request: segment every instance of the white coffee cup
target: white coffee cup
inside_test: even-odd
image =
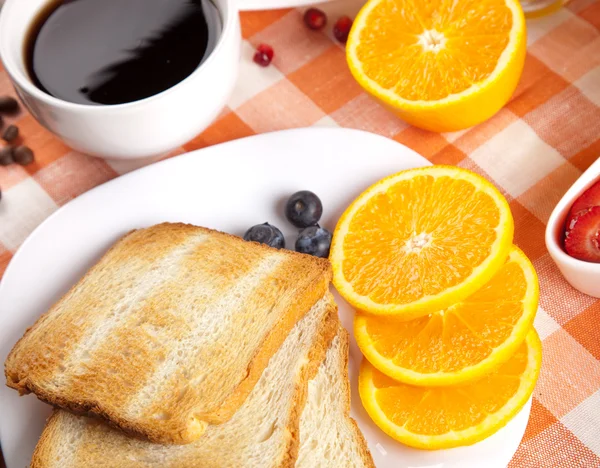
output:
[[[223,19],[223,29],[215,48],[207,59],[188,77],[176,85],[156,95],[134,102],[116,105],[85,105],[68,102],[54,97],[37,88],[29,77],[24,60],[24,45],[29,28],[39,12],[51,0],[6,0],[0,12],[0,57],[20,98],[31,113],[40,123],[74,149],[84,153],[109,159],[151,158],[164,154],[190,140],[208,126],[223,108],[235,84],[240,57],[241,39],[239,16],[234,0],[213,0]]]

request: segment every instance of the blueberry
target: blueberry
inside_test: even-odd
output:
[[[287,202],[285,210],[286,218],[295,226],[299,228],[304,228],[310,226],[316,225],[321,217],[323,211],[323,207],[321,202],[317,195],[312,192],[304,190],[294,193]]]
[[[277,227],[273,226],[268,223],[259,224],[252,227],[244,234],[244,239],[248,241],[253,241],[271,246],[278,249],[285,247],[285,239],[281,231]]]
[[[299,234],[295,246],[297,252],[308,254],[323,258],[328,257],[332,238],[332,234],[327,230],[317,225],[313,226],[310,226],[301,230]]]

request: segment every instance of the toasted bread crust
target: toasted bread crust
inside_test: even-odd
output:
[[[320,336],[311,350],[308,357],[309,362],[304,368],[296,386],[294,399],[289,419],[291,423],[288,428],[290,435],[288,446],[284,456],[278,468],[289,468],[294,467],[298,454],[300,443],[300,418],[305,406],[308,391],[308,381],[312,379],[316,374],[319,367],[325,358],[326,353],[337,331],[340,324],[337,312],[335,305],[331,308],[321,329]]]
[[[155,442],[181,444],[189,443],[201,436],[209,423],[222,423],[228,420],[242,404],[260,377],[270,358],[278,349],[294,325],[326,292],[331,278],[331,268],[328,261],[289,251],[282,252],[261,244],[246,242],[235,236],[185,224],[172,224],[166,223],[143,230],[132,231],[126,235],[54,306],[29,328],[10,353],[5,363],[5,372],[8,386],[17,390],[22,394],[33,392],[40,400],[78,414],[97,415],[129,434],[143,437]],[[67,305],[79,289],[83,289],[99,268],[109,268],[113,262],[120,261],[148,249],[149,236],[154,243],[142,262],[153,262],[152,255],[163,255],[165,249],[170,249],[172,244],[181,245],[189,241],[190,236],[204,236],[217,239],[222,244],[252,252],[253,258],[276,255],[284,258],[287,264],[307,273],[294,294],[295,300],[290,304],[256,347],[245,374],[220,405],[204,411],[195,410],[193,401],[184,401],[190,408],[187,413],[174,414],[169,421],[169,426],[146,419],[137,419],[124,415],[122,404],[111,405],[112,394],[93,394],[84,399],[80,397],[81,392],[69,391],[69,387],[53,387],[46,384],[62,365],[61,352],[54,348],[54,354],[43,363],[43,367],[33,374],[29,371],[44,360],[31,358],[29,351],[44,335],[45,327],[51,328],[56,310]],[[66,346],[76,346],[83,330],[73,330],[74,337]],[[169,401],[157,401],[157,406],[173,404]],[[294,275],[283,268],[281,275]],[[178,410],[185,406],[180,403]],[[167,406],[167,413],[172,410]]]
[[[300,420],[300,447],[294,468],[320,468],[361,467],[373,468],[374,464],[363,435],[350,415],[350,386],[348,374],[349,339],[347,331],[338,323],[336,334],[316,375],[308,386],[308,398]]]
[[[109,432],[117,437],[123,450],[117,454],[113,453],[102,461],[107,464],[98,465],[98,459],[89,457],[82,445],[76,445],[73,450],[80,449],[75,462],[68,465],[56,461],[58,448],[64,445],[75,434],[67,432],[63,422],[67,416],[64,411],[56,409],[48,420],[33,455],[30,467],[35,468],[101,466],[109,466],[113,468],[131,468],[135,466],[158,466],[172,468],[211,468],[234,467],[230,463],[216,464],[202,456],[203,450],[194,451],[195,444],[202,444],[202,439],[183,448],[188,449],[195,455],[184,459],[179,458],[181,452],[173,449],[174,458],[164,460],[159,465],[151,461],[141,464],[129,459],[127,437],[113,430]],[[331,294],[327,293],[325,297],[327,303],[316,332],[306,356],[306,362],[295,377],[289,414],[285,419],[287,426],[283,432],[284,442],[282,451],[276,459],[272,460],[272,468],[294,467],[299,445],[299,430],[300,418],[307,394],[307,382],[313,378],[324,359],[331,342],[340,327],[337,312],[337,307]],[[88,437],[96,441],[101,447],[106,433],[97,430],[104,423],[95,423],[84,426],[75,436],[88,432]],[[148,441],[141,442],[147,448]]]
[[[312,294],[307,294],[301,296],[289,314],[283,317],[268,335],[255,355],[249,367],[247,376],[238,386],[217,412],[212,415],[208,414],[201,414],[197,416],[212,424],[220,424],[229,420],[245,400],[249,393],[256,383],[267,365],[270,358],[279,348],[297,321],[301,319],[303,315],[302,311],[309,310],[314,303]],[[322,275],[317,275],[313,282],[315,291],[320,291],[327,290],[329,283],[329,277]],[[333,331],[330,340],[333,338]]]
[[[29,468],[42,468],[51,466],[49,460],[51,460],[52,456],[53,447],[55,447],[55,437],[58,424],[59,426],[58,415],[59,410],[55,409],[47,420],[46,425],[35,448]]]
[[[84,275],[76,284],[71,287],[69,291],[60,298],[57,303],[39,317],[34,324],[27,328],[21,338],[19,338],[9,353],[4,363],[4,367],[7,386],[18,391],[21,396],[32,393],[31,385],[28,379],[21,377],[19,357],[19,352],[34,331],[50,319],[52,311],[66,302],[73,291],[78,285],[91,276],[92,268],[84,274]],[[120,240],[109,248],[98,263],[93,268],[97,266],[100,262],[118,248],[120,243],[125,240],[136,231],[131,230],[120,238]],[[50,403],[46,400],[40,398],[43,402]]]
[[[350,416],[351,404],[351,390],[348,372],[349,350],[349,335],[345,328],[340,325],[338,332],[342,345],[344,360],[340,363],[342,366],[342,370],[344,390],[343,394],[344,398],[345,414],[348,424],[352,427],[359,450],[360,456],[364,466],[371,468],[376,468],[366,441],[355,420]]]

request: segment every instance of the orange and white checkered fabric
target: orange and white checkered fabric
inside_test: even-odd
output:
[[[302,11],[292,9],[242,14],[244,44],[238,84],[225,110],[211,127],[180,149],[175,154],[258,133],[301,126],[338,126],[362,129],[384,135],[413,148],[434,163],[454,164],[471,169],[493,181],[508,198],[516,223],[516,242],[534,262],[540,279],[541,296],[536,325],[544,344],[543,367],[535,393],[529,427],[510,467],[600,467],[600,302],[571,288],[551,260],[544,245],[544,228],[552,209],[576,178],[600,156],[600,1],[574,0],[565,8],[550,16],[528,22],[528,52],[523,76],[511,102],[489,121],[469,130],[448,134],[435,134],[409,126],[366,96],[348,72],[343,48],[324,33],[311,31],[302,25]],[[74,152],[42,128],[29,114],[23,112],[14,119],[27,143],[36,153],[36,163],[24,168],[19,166],[0,167],[0,186],[4,194],[0,203],[0,276],[23,240],[48,215],[76,196],[128,169]],[[276,56],[270,68],[261,68],[252,63],[253,47],[262,41],[274,46]],[[348,3],[343,1],[324,5],[331,18],[347,12]],[[14,94],[5,71],[0,68],[0,95]]]

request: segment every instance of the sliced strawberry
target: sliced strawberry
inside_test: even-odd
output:
[[[567,231],[570,229],[570,225],[578,214],[594,206],[600,206],[600,180],[599,180],[581,195],[574,203],[570,210],[569,215],[567,219],[566,227]]]
[[[565,240],[565,250],[571,256],[578,259],[590,262],[600,263],[600,206],[595,206],[584,212],[580,212],[573,221],[571,229],[566,233]]]

